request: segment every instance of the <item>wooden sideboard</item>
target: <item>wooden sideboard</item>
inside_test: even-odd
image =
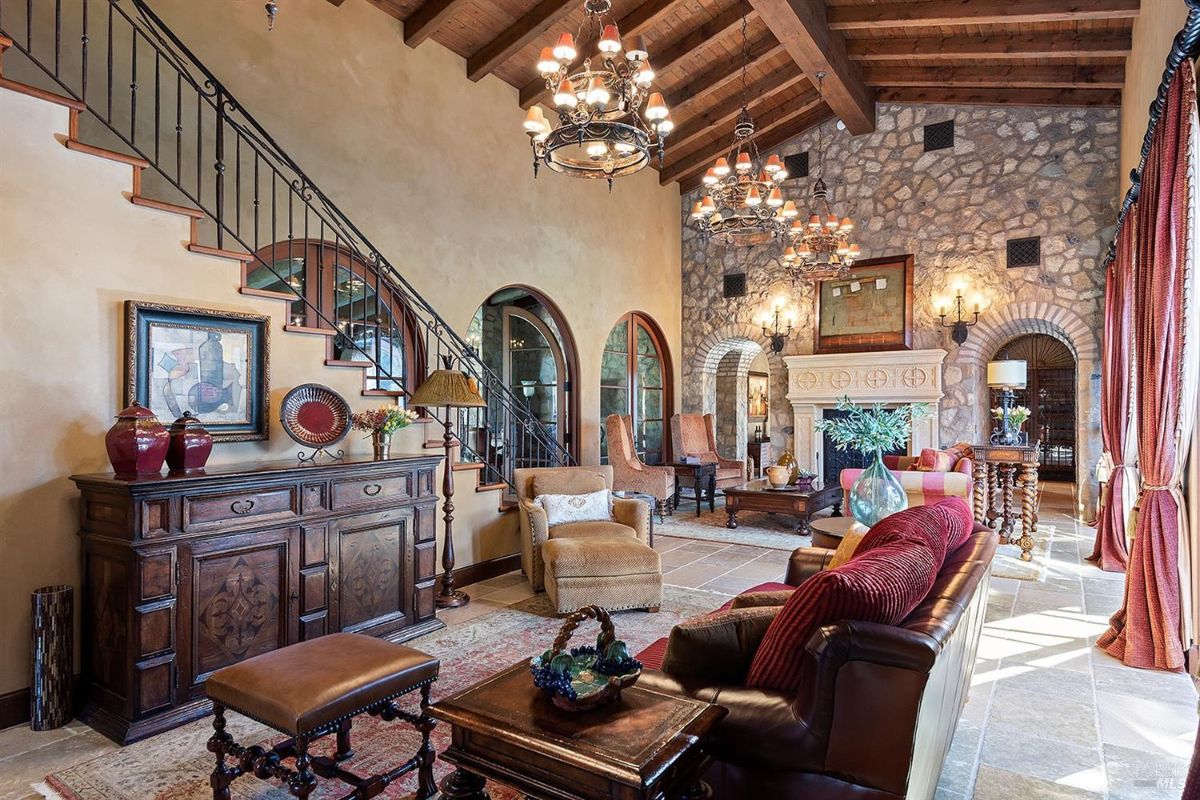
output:
[[[400,642],[444,626],[435,616],[435,471],[441,456],[418,455],[303,465],[294,462],[217,466],[195,476],[156,475],[125,480],[106,474],[71,476],[80,490],[85,585],[82,595],[84,721],[120,743],[134,742],[194,719],[210,711],[203,694],[206,677],[221,667],[296,642],[339,631],[360,632]]]

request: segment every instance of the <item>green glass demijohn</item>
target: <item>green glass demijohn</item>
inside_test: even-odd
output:
[[[868,465],[857,478],[851,487],[849,494],[849,510],[856,521],[869,528],[884,518],[905,509],[908,505],[908,498],[898,478],[884,464],[881,450],[875,450]]]

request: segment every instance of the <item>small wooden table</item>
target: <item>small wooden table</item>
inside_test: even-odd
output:
[[[836,549],[841,544],[844,537],[852,531],[865,533],[867,528],[856,521],[853,517],[847,516],[831,517],[823,517],[810,521],[810,528],[812,532],[812,541],[813,547]]]
[[[810,490],[801,490],[793,486],[773,490],[766,480],[756,480],[725,490],[727,519],[726,527],[733,529],[738,527],[736,516],[739,510],[790,514],[800,518],[795,532],[801,535],[811,534],[810,519],[813,513],[822,509],[832,507],[834,517],[840,517],[843,494],[840,485],[816,485]]]
[[[706,486],[710,513],[715,511],[716,475],[717,465],[713,463],[701,463],[695,464],[683,462],[669,462],[666,466],[672,467],[675,472],[675,490],[673,498],[673,506],[677,509],[680,503],[680,476],[691,476],[696,503],[696,515],[700,517],[703,491]]]
[[[1032,550],[1037,529],[1037,492],[1040,445],[994,445],[989,443],[972,445],[974,452],[974,514],[976,521],[998,529],[1000,542],[1006,544],[1017,544],[1021,549],[1021,560],[1032,561]],[[1013,507],[1013,495],[1016,488],[1021,490],[1020,537],[1013,537],[1017,517]]]
[[[457,768],[440,783],[443,800],[487,800],[486,780],[497,780],[536,800],[702,800],[711,796],[711,790],[699,777],[710,759],[701,748],[706,735],[728,713],[722,707],[634,686],[624,691],[618,702],[589,712],[571,713],[558,710],[534,684],[525,660],[476,685],[433,705],[428,713],[452,726],[452,745],[439,756]]]
[[[757,442],[749,442],[747,445],[747,455],[753,462],[759,478],[765,477],[764,470],[772,456],[772,449],[770,440],[765,440]]]

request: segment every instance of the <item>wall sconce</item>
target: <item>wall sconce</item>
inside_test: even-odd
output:
[[[763,322],[762,327],[763,336],[769,339],[771,352],[776,355],[782,352],[787,338],[793,330],[793,323],[790,316],[786,318],[786,328],[781,327],[781,304],[777,303],[774,308],[773,315]]]
[[[942,326],[951,328],[951,338],[956,344],[961,345],[968,339],[968,328],[978,323],[980,314],[986,306],[986,302],[982,295],[976,294],[971,298],[970,305],[973,311],[967,312],[968,302],[965,296],[966,285],[961,283],[957,283],[952,287],[955,294],[952,299],[942,298],[935,301],[935,312],[939,315]],[[947,318],[953,314],[953,320],[947,323]]]

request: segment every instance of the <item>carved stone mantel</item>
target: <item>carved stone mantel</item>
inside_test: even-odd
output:
[[[916,455],[924,447],[938,447],[939,406],[942,395],[942,365],[947,353],[940,349],[790,356],[784,358],[788,371],[788,400],[793,407],[795,432],[795,456],[800,467],[820,473],[820,455],[823,451],[823,437],[814,426],[822,417],[822,409],[833,407],[845,395],[857,403],[880,403],[896,405],[920,402],[930,403],[931,415],[915,423],[909,445],[909,454]]]

